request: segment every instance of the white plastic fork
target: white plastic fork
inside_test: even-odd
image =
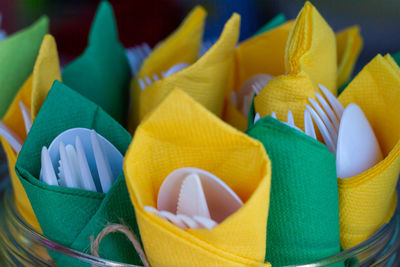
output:
[[[19,104],[21,112],[23,116],[24,123],[26,132],[28,134],[32,125],[31,116],[30,112],[26,106],[24,105],[22,101],[20,101]]]
[[[15,152],[19,153],[22,147],[23,143],[23,141],[10,129],[2,122],[0,120],[0,135],[8,142]],[[27,135],[28,134],[32,124],[30,114],[30,112],[22,102],[19,102],[20,109],[22,114],[26,131]]]
[[[143,44],[130,48],[126,49],[126,53],[131,69],[132,76],[133,76],[137,75],[144,60],[150,55],[152,51],[150,47],[147,43],[143,43]]]
[[[168,211],[160,211],[150,206],[144,206],[144,210],[156,215],[168,221],[181,228],[186,229],[194,229],[201,228],[210,229],[214,228],[217,224],[214,220],[204,217],[200,216],[196,216],[190,217],[183,214],[178,214],[176,215]]]
[[[139,78],[138,81],[141,90],[143,90],[150,85],[155,82],[161,79],[157,74],[153,74],[151,78],[147,76],[142,78]],[[186,63],[179,63],[174,65],[171,68],[166,71],[161,73],[162,78],[165,78],[186,68],[190,65]]]
[[[21,140],[17,135],[2,122],[0,120],[0,135],[6,140],[16,153],[19,153],[20,149],[21,150],[23,142]]]
[[[109,142],[93,130],[81,128],[74,128],[66,131],[59,135],[49,146],[49,150],[45,147],[42,148],[42,152],[41,159],[42,163],[41,174],[41,180],[47,184],[82,189],[92,191],[97,191],[94,179],[94,175],[98,174],[101,192],[107,193],[119,172],[122,167],[122,156],[118,150]],[[57,165],[58,162],[58,171],[56,176],[54,169],[53,164]],[[85,140],[85,146],[83,145],[81,140]],[[56,145],[59,150],[54,150]],[[63,145],[65,141],[68,145]],[[117,162],[121,161],[121,165]]]
[[[255,93],[257,96],[259,93],[265,86],[273,77],[269,75],[265,74],[256,74],[249,79],[239,88],[237,92],[231,92],[231,103],[237,107],[241,111],[244,116],[247,116]]]
[[[324,94],[325,98],[317,92],[316,94],[317,102],[313,99],[309,98],[312,108],[310,105],[306,105],[306,110],[310,113],[318,128],[328,148],[332,153],[336,154],[336,146],[338,138],[338,134],[340,122],[344,109],[344,108],[338,100],[327,88],[320,84],[319,83],[319,87]],[[309,117],[307,123],[309,123]],[[326,102],[325,97],[327,100]]]

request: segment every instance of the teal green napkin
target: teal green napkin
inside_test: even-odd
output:
[[[121,124],[125,124],[126,115],[128,108],[128,94],[130,79],[130,69],[124,48],[119,41],[116,24],[111,5],[104,0],[99,6],[92,25],[89,37],[89,42],[88,46],[82,55],[64,68],[62,75],[63,83],[77,91],[100,106]]]
[[[246,131],[248,135],[262,142],[271,161],[272,167],[272,173],[269,214],[268,218],[266,260],[275,266],[295,265],[309,263],[340,253],[338,192],[336,172],[335,156],[329,152],[325,145],[286,125],[269,116],[262,118],[254,124],[254,112],[251,108],[249,118],[249,127]],[[342,262],[335,266],[343,266]]]
[[[393,58],[400,67],[400,51],[395,54],[391,56],[393,57]]]
[[[54,138],[67,129],[79,127],[94,129],[112,143],[124,155],[131,141],[131,135],[120,125],[98,106],[61,83],[56,81],[53,85],[40,111],[35,120],[17,159],[16,171],[25,189],[41,228],[46,236],[55,241],[72,248],[84,252],[90,252],[90,236],[96,236],[105,227],[108,222],[121,223],[121,220],[135,231],[136,235],[139,236],[135,215],[129,196],[122,171],[107,194],[70,188],[47,185],[39,180],[41,165],[41,149],[44,145],[48,147]],[[120,234],[111,234],[102,241],[100,248],[100,255],[105,258],[135,264],[142,263],[129,241]],[[67,258],[50,252],[58,266],[79,266],[78,262],[72,262]]]
[[[32,72],[35,61],[38,54],[41,43],[44,36],[48,31],[48,26],[49,22],[47,17],[43,16],[31,26],[12,35],[0,42],[0,119],[4,116],[15,95]]]
[[[253,37],[264,33],[282,24],[286,21],[286,18],[284,14],[282,13],[280,13],[273,18],[267,23],[258,30],[253,36]]]

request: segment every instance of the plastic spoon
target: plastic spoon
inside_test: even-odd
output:
[[[361,173],[369,169],[382,160],[382,153],[379,144],[372,128],[363,112],[359,106],[352,103],[346,107],[341,118],[338,139],[336,157],[336,165],[338,177],[343,178],[351,177]]]

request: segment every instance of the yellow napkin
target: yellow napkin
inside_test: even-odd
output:
[[[337,87],[339,88],[343,86],[350,78],[353,72],[354,67],[357,59],[361,51],[363,43],[362,37],[360,35],[360,30],[358,26],[353,26],[336,33],[337,57],[338,68],[337,71]]]
[[[323,84],[336,95],[336,71],[337,67],[336,44],[335,36],[332,30],[315,8],[307,1],[303,8],[296,19],[289,35],[285,50],[284,63],[285,61],[285,69],[288,74],[279,76],[271,80],[255,98],[254,103],[255,110],[263,117],[275,112],[278,119],[286,121],[288,110],[291,110],[294,116],[295,122],[301,128],[303,127],[304,117],[303,113],[309,97],[315,99],[315,93],[318,84]]]
[[[263,73],[276,76],[284,73],[284,50],[293,21],[289,21],[280,26],[242,42],[235,51],[235,61],[234,88],[230,87],[228,89],[226,104],[223,116],[224,120],[241,131],[245,131],[247,126],[247,119],[231,102],[229,97],[230,93],[229,89],[233,89],[235,92],[249,79],[254,75]]]
[[[271,173],[269,161],[262,144],[226,124],[182,91],[175,89],[166,98],[137,129],[133,140],[125,157],[124,171],[128,187],[135,210],[142,240],[146,254],[151,266],[270,266],[264,262]],[[235,191],[244,202],[244,206],[212,230],[198,229],[184,230],[144,210],[144,206],[156,206],[157,195],[161,184],[168,174],[177,168],[190,166],[201,168],[216,175]]]
[[[233,66],[234,54],[234,50],[239,36],[240,16],[235,13],[226,24],[222,33],[218,41],[199,59],[187,68],[167,77],[155,82],[143,90],[138,89],[138,84],[136,78],[133,85],[136,92],[135,97],[139,100],[137,108],[140,120],[157,106],[166,96],[170,91],[176,87],[181,88],[197,101],[218,116],[222,115],[226,90],[229,85]],[[131,118],[135,115],[131,113]]]
[[[385,158],[374,167],[356,176],[345,179],[338,179],[339,191],[340,225],[341,246],[346,249],[358,244],[366,239],[391,218],[395,209],[397,199],[396,186],[400,170],[400,107],[399,103],[400,97],[400,69],[389,54],[384,57],[378,55],[355,77],[339,98],[340,102],[345,106],[350,103],[355,103],[361,107],[375,132]]]
[[[203,36],[206,12],[202,6],[196,6],[189,14],[177,29],[165,40],[156,46],[153,51],[144,61],[137,76],[131,82],[131,105],[129,113],[128,128],[133,132],[134,128],[138,125],[141,119],[139,116],[139,109],[141,93],[138,83],[139,78],[143,79],[146,77],[152,78],[153,74],[159,75],[161,78],[161,72],[166,71],[175,64],[182,63],[193,64],[198,58],[200,48]]]
[[[54,80],[61,80],[59,62],[55,40],[52,35],[46,34],[41,45],[38,56],[35,63],[32,74],[23,85],[17,94],[2,120],[3,123],[9,128],[23,141],[27,136],[21,111],[20,112],[19,102],[23,102],[24,105],[31,110],[31,119],[34,120]],[[1,141],[7,156],[10,174],[14,192],[16,207],[24,219],[33,226],[36,230],[41,231],[39,224],[32,209],[31,205],[23,187],[15,172],[14,168],[17,158],[17,154],[8,143],[1,136]]]
[[[289,21],[263,34],[251,38],[241,43],[235,51],[236,80],[235,84],[239,87],[254,75],[263,73],[275,76],[281,75],[285,73],[285,65],[284,58],[286,45],[290,31],[295,21]]]

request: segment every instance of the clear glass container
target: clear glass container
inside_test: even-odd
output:
[[[56,266],[47,252],[52,252],[52,255],[61,254],[76,260],[76,262],[85,263],[89,266],[134,266],[121,263],[119,263],[96,257],[71,249],[50,240],[30,227],[21,217],[13,204],[10,186],[5,191],[0,202],[0,266]],[[328,266],[331,264],[342,262],[347,266],[400,266],[400,213],[398,209],[391,221],[383,226],[373,235],[367,240],[355,247],[319,261],[300,266]]]

